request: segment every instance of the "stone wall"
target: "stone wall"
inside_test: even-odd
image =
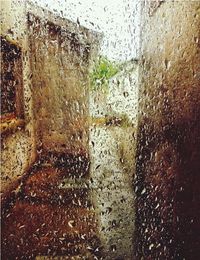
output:
[[[26,1],[2,0],[1,3],[2,23],[1,28],[1,34],[21,48],[22,52],[23,66],[23,81],[24,103],[25,118],[24,119],[24,127],[20,128],[16,128],[14,132],[8,132],[2,136],[2,190],[6,190],[10,184],[11,189],[16,180],[18,180],[34,161],[37,155],[36,150],[41,147],[47,150],[57,152],[82,152],[88,154],[88,115],[89,117],[88,108],[88,71],[91,59],[95,57],[98,47],[98,38],[97,34],[71,22],[66,19],[62,19],[47,11]],[[43,20],[42,21],[39,29],[39,19]]]
[[[200,198],[199,194],[200,172],[200,140],[199,136],[200,130],[200,98],[199,49],[200,5],[199,1],[166,1],[157,6],[152,10],[153,6],[144,5],[142,14],[141,59],[139,101],[139,116],[136,175],[135,189],[136,193],[136,227],[135,238],[136,259],[198,259],[200,255],[200,213],[199,208]]]
[[[88,106],[89,100],[89,85],[88,72],[94,50],[97,46],[96,41],[97,37],[85,28],[71,22],[65,19],[60,18],[49,12],[32,8],[29,14],[29,38],[30,46],[31,68],[33,75],[33,91],[34,107],[35,111],[34,116],[36,127],[37,142],[38,146],[48,150],[62,152],[78,153],[82,152],[88,154],[88,128],[89,110]]]
[[[99,231],[101,240],[105,255],[103,259],[133,259],[133,243],[134,239],[133,234],[135,217],[134,200],[135,199],[132,185],[135,171],[134,166],[135,168],[136,135],[135,131],[137,127],[137,110],[138,88],[138,64],[134,61],[130,61],[122,67],[118,73],[109,80],[109,85],[107,89],[93,90],[90,96],[90,114],[92,118],[90,126],[90,158],[91,162],[90,171],[90,175],[92,180],[91,191],[99,225]]]
[[[28,48],[26,30],[26,25],[25,6],[23,1],[2,0],[0,4],[1,4],[1,17],[2,21],[1,28],[1,34],[9,40],[21,48],[22,52],[23,74],[23,89],[24,97],[22,97],[24,100],[24,127],[15,129],[15,132],[4,133],[2,136],[1,159],[2,159],[1,170],[2,171],[1,178],[1,188],[3,192],[9,189],[13,185],[15,186],[16,181],[21,177],[23,173],[29,166],[35,158],[35,143],[33,123],[33,113],[31,91],[30,69],[29,62],[29,57],[27,54]]]

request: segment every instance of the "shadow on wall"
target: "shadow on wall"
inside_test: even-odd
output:
[[[183,122],[172,126],[168,125],[161,127],[161,131],[155,128],[154,123],[146,119],[144,124],[140,124],[139,131],[140,133],[139,138],[140,142],[138,146],[138,150],[143,151],[138,154],[137,167],[137,179],[135,184],[136,190],[136,203],[137,207],[136,220],[136,227],[137,231],[140,235],[136,237],[137,252],[140,256],[141,250],[147,255],[169,257],[172,259],[182,256],[182,257],[194,255],[196,257],[190,259],[197,259],[200,253],[199,244],[199,222],[200,214],[199,205],[200,201],[199,196],[199,186],[200,178],[199,174],[200,164],[199,160],[200,156],[199,148],[200,144],[199,136],[200,128],[198,124],[192,120]],[[197,111],[198,115],[198,120],[200,120],[200,111]],[[151,242],[148,241],[149,236]]]
[[[152,259],[199,259],[200,255],[200,191],[199,187],[200,179],[200,135],[200,97],[199,86],[200,82],[199,73],[199,46],[198,42],[199,36],[199,4],[194,2],[172,3],[164,2],[151,18],[146,18],[144,26],[148,29],[144,29],[144,40],[142,44],[143,56],[141,67],[141,81],[138,137],[135,189],[136,195],[136,212],[135,253],[137,258]],[[174,27],[171,29],[172,22]]]
[[[150,100],[150,105],[154,105],[154,119],[146,116],[142,116],[139,121],[137,156],[137,176],[135,184],[136,198],[136,240],[135,244],[137,257],[145,256],[145,259],[149,259],[162,257],[172,259],[198,259],[200,256],[200,231],[199,227],[200,211],[200,192],[199,188],[200,178],[200,135],[200,111],[199,80],[197,77],[191,84],[189,89],[183,78],[187,78],[187,73],[182,74],[183,60],[175,66],[180,68],[176,75],[175,82],[169,82],[165,79],[166,86],[173,86],[172,90],[167,90],[167,95],[161,101],[160,105],[155,105],[154,99]],[[160,97],[163,92],[162,86],[159,90],[155,90],[154,94]],[[190,61],[191,62],[197,56],[193,56]],[[177,94],[173,96],[173,88]],[[161,108],[160,112],[155,112]]]

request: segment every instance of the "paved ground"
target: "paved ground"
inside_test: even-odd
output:
[[[44,162],[38,166],[34,167],[23,181],[17,196],[11,203],[3,206],[2,211],[2,260],[20,259],[39,259],[50,259],[50,257],[61,256],[67,259],[74,259],[72,256],[78,259],[95,259],[95,255],[99,255],[99,243],[97,233],[97,224],[95,218],[94,210],[91,208],[90,201],[88,197],[88,189],[87,184],[80,186],[80,179],[76,186],[77,174],[84,177],[84,170],[87,171],[86,164],[79,165],[75,159],[75,168],[72,162],[64,165],[60,164],[58,168],[55,163]],[[68,178],[68,187],[63,185]],[[48,258],[43,257],[48,255]]]
[[[121,259],[122,260],[133,260],[133,239],[135,215],[134,202],[133,182],[134,170],[134,164],[135,142],[133,137],[134,133],[134,128],[127,128],[112,126],[97,126],[90,129],[90,138],[91,142],[90,155],[91,164],[90,171],[90,175],[93,180],[93,184],[91,185],[94,205],[96,210],[96,216],[98,219],[101,241],[106,253],[104,259],[111,260]]]

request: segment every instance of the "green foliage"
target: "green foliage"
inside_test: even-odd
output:
[[[92,72],[90,74],[90,85],[92,90],[104,89],[105,91],[108,87],[108,80],[116,74],[119,70],[119,66],[117,66],[117,64],[108,60],[108,59],[104,57],[100,57],[96,63],[94,67]]]

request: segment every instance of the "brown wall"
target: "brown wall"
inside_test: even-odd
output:
[[[32,80],[33,84],[34,116],[36,127],[36,134],[38,147],[42,146],[46,150],[62,152],[78,153],[82,152],[88,154],[89,108],[89,79],[88,72],[97,44],[93,42],[98,39],[84,27],[81,27],[69,21],[56,16],[49,12],[36,9],[29,12],[29,39],[31,68],[33,75]]]
[[[23,85],[23,97],[19,97],[24,99],[24,128],[16,128],[14,132],[9,132],[2,135],[1,160],[1,188],[2,192],[6,191],[13,188],[13,184],[15,185],[17,180],[21,177],[24,172],[34,160],[35,156],[35,140],[34,135],[32,99],[31,92],[31,86],[30,73],[29,58],[27,54],[28,49],[26,33],[26,25],[25,6],[24,1],[5,0],[1,0],[0,4],[1,14],[1,34],[9,40],[21,48],[23,57],[22,61],[23,73],[22,77]]]
[[[97,51],[97,35],[82,27],[78,26],[67,20],[57,17],[53,14],[22,0],[18,1],[10,0],[1,0],[1,12],[2,16],[1,33],[21,48],[23,61],[23,75],[24,107],[25,115],[23,128],[17,129],[12,133],[8,133],[2,137],[2,149],[1,154],[2,164],[1,185],[2,191],[6,190],[18,180],[34,161],[36,157],[36,147],[42,143],[43,147],[49,150],[68,151],[73,149],[73,152],[82,151],[88,153],[87,141],[88,139],[87,122],[88,116],[88,69],[92,58]],[[50,30],[51,37],[45,28],[38,30],[38,34],[33,31],[35,27],[39,28],[36,24],[28,25],[28,13],[39,16],[44,22],[45,18],[50,21],[62,27],[63,37],[59,37]],[[61,40],[62,44],[63,48],[61,48]]]
[[[142,19],[140,84],[138,141],[137,156],[137,172],[135,185],[136,195],[136,240],[135,244],[136,252],[136,259],[143,257],[147,259],[199,259],[200,255],[200,163],[200,88],[200,69],[199,65],[200,57],[199,53],[200,1],[166,1],[150,14],[148,6],[143,6]]]

